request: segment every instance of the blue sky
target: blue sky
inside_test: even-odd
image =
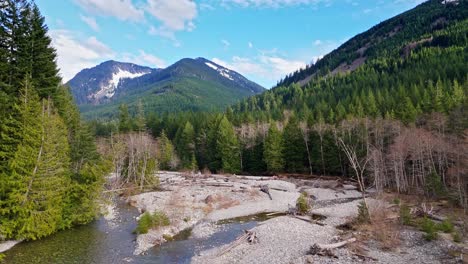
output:
[[[82,69],[91,67],[110,59],[135,63],[152,67],[165,67],[185,57],[204,57],[229,68],[233,69],[264,86],[269,88],[287,74],[321,57],[355,35],[364,31],[376,24],[415,6],[424,0],[195,0],[63,0],[59,1],[45,0],[35,0],[46,19],[54,45],[58,54],[58,65],[66,82]]]

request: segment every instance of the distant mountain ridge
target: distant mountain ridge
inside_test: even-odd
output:
[[[435,45],[439,42],[445,40],[437,39],[431,39],[431,34],[439,30],[446,28],[458,21],[466,19],[468,15],[467,0],[428,0],[414,8],[378,24],[366,31],[353,37],[342,45],[319,60],[315,64],[309,65],[304,69],[299,69],[295,72],[287,76],[279,82],[277,86],[287,86],[293,83],[298,83],[301,87],[309,84],[315,77],[326,76],[333,76],[340,74],[353,72],[363,65],[370,61],[385,57],[389,57],[408,56],[411,51],[422,46]]]
[[[110,100],[116,93],[120,85],[122,86],[124,80],[137,78],[150,73],[159,71],[148,67],[141,66],[131,63],[125,63],[110,60],[102,63],[92,68],[82,70],[72,79],[67,84],[74,89],[71,90],[77,104],[85,104],[89,103],[98,104]]]
[[[146,112],[157,112],[196,111],[221,109],[236,102],[240,99],[264,92],[265,88],[249,80],[240,74],[215,63],[204,58],[189,59],[185,58],[164,69],[155,69],[134,64],[114,61],[106,61],[92,68],[83,70],[68,82],[75,100],[86,117],[111,117],[116,115],[117,106],[123,103],[129,104],[131,109],[137,102],[142,99]]]

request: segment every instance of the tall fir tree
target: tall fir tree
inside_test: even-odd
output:
[[[130,116],[128,109],[128,106],[125,104],[121,104],[119,107],[119,132],[122,133],[126,133],[131,131],[132,130],[132,126]]]
[[[275,123],[272,123],[269,128],[267,137],[265,139],[264,155],[264,160],[267,166],[267,171],[274,173],[282,172],[284,168],[283,143],[283,138]]]
[[[183,127],[182,133],[180,134],[179,145],[179,150],[178,152],[181,159],[182,165],[182,167],[186,168],[190,168],[192,164],[192,156],[194,156],[195,152],[195,133],[193,125],[189,122],[187,121]]]
[[[284,149],[283,153],[285,162],[285,169],[289,172],[302,172],[304,169],[304,162],[306,158],[306,150],[303,139],[302,134],[300,130],[297,118],[293,116],[289,121],[284,130],[283,135]]]
[[[241,169],[240,166],[240,154],[239,143],[232,125],[227,119],[224,115],[220,122],[218,127],[218,131],[216,141],[216,149],[221,161],[221,168],[224,172],[229,173],[239,173]]]

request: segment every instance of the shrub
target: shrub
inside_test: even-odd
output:
[[[462,241],[462,238],[459,232],[456,231],[452,233],[452,237],[454,242],[459,243],[463,242]]]
[[[139,220],[136,228],[134,232],[138,234],[144,234],[148,233],[148,230],[152,228],[156,228],[170,225],[170,221],[166,214],[162,212],[157,211],[152,214],[151,214],[147,212],[143,214]]]
[[[399,198],[395,198],[394,200],[393,198],[393,203],[396,205],[400,205],[401,204],[401,200]]]
[[[138,222],[137,226],[135,230],[135,233],[140,234],[146,234],[151,227],[152,223],[152,218],[150,213],[146,212],[140,218]]]
[[[370,216],[369,211],[364,201],[361,201],[358,206],[358,215],[356,220],[358,224],[370,223]]]
[[[454,227],[450,219],[446,219],[441,223],[437,225],[437,229],[445,233],[452,233],[454,231]]]
[[[308,213],[310,209],[311,206],[310,205],[309,200],[306,193],[301,193],[301,194],[297,200],[296,203],[297,212],[303,215]]]
[[[440,176],[434,171],[433,171],[427,176],[426,183],[426,187],[425,185],[426,192],[429,196],[436,197],[441,197],[447,194],[446,193],[446,192]]]
[[[157,211],[153,213],[152,218],[153,228],[161,227],[170,225],[170,221],[166,214],[162,212]]]
[[[412,221],[411,217],[411,213],[410,208],[406,205],[401,205],[400,208],[400,220],[403,225],[411,225]]]
[[[438,234],[437,233],[437,225],[431,220],[426,217],[424,217],[421,222],[421,229],[424,233],[425,231],[424,237],[426,240],[431,241],[437,239]]]

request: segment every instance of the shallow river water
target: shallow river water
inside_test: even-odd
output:
[[[137,214],[136,209],[120,202],[118,209],[118,216],[113,222],[102,218],[90,224],[63,231],[42,240],[22,243],[7,251],[4,263],[13,264],[75,264],[85,264],[89,263],[104,264],[137,263],[190,263],[191,257],[204,250],[232,242],[247,229],[253,228],[259,221],[255,218],[224,222],[220,231],[206,239],[195,239],[189,238],[188,234],[176,240],[151,249],[145,255],[133,256],[136,236],[132,232],[135,228],[135,222],[134,218]]]

